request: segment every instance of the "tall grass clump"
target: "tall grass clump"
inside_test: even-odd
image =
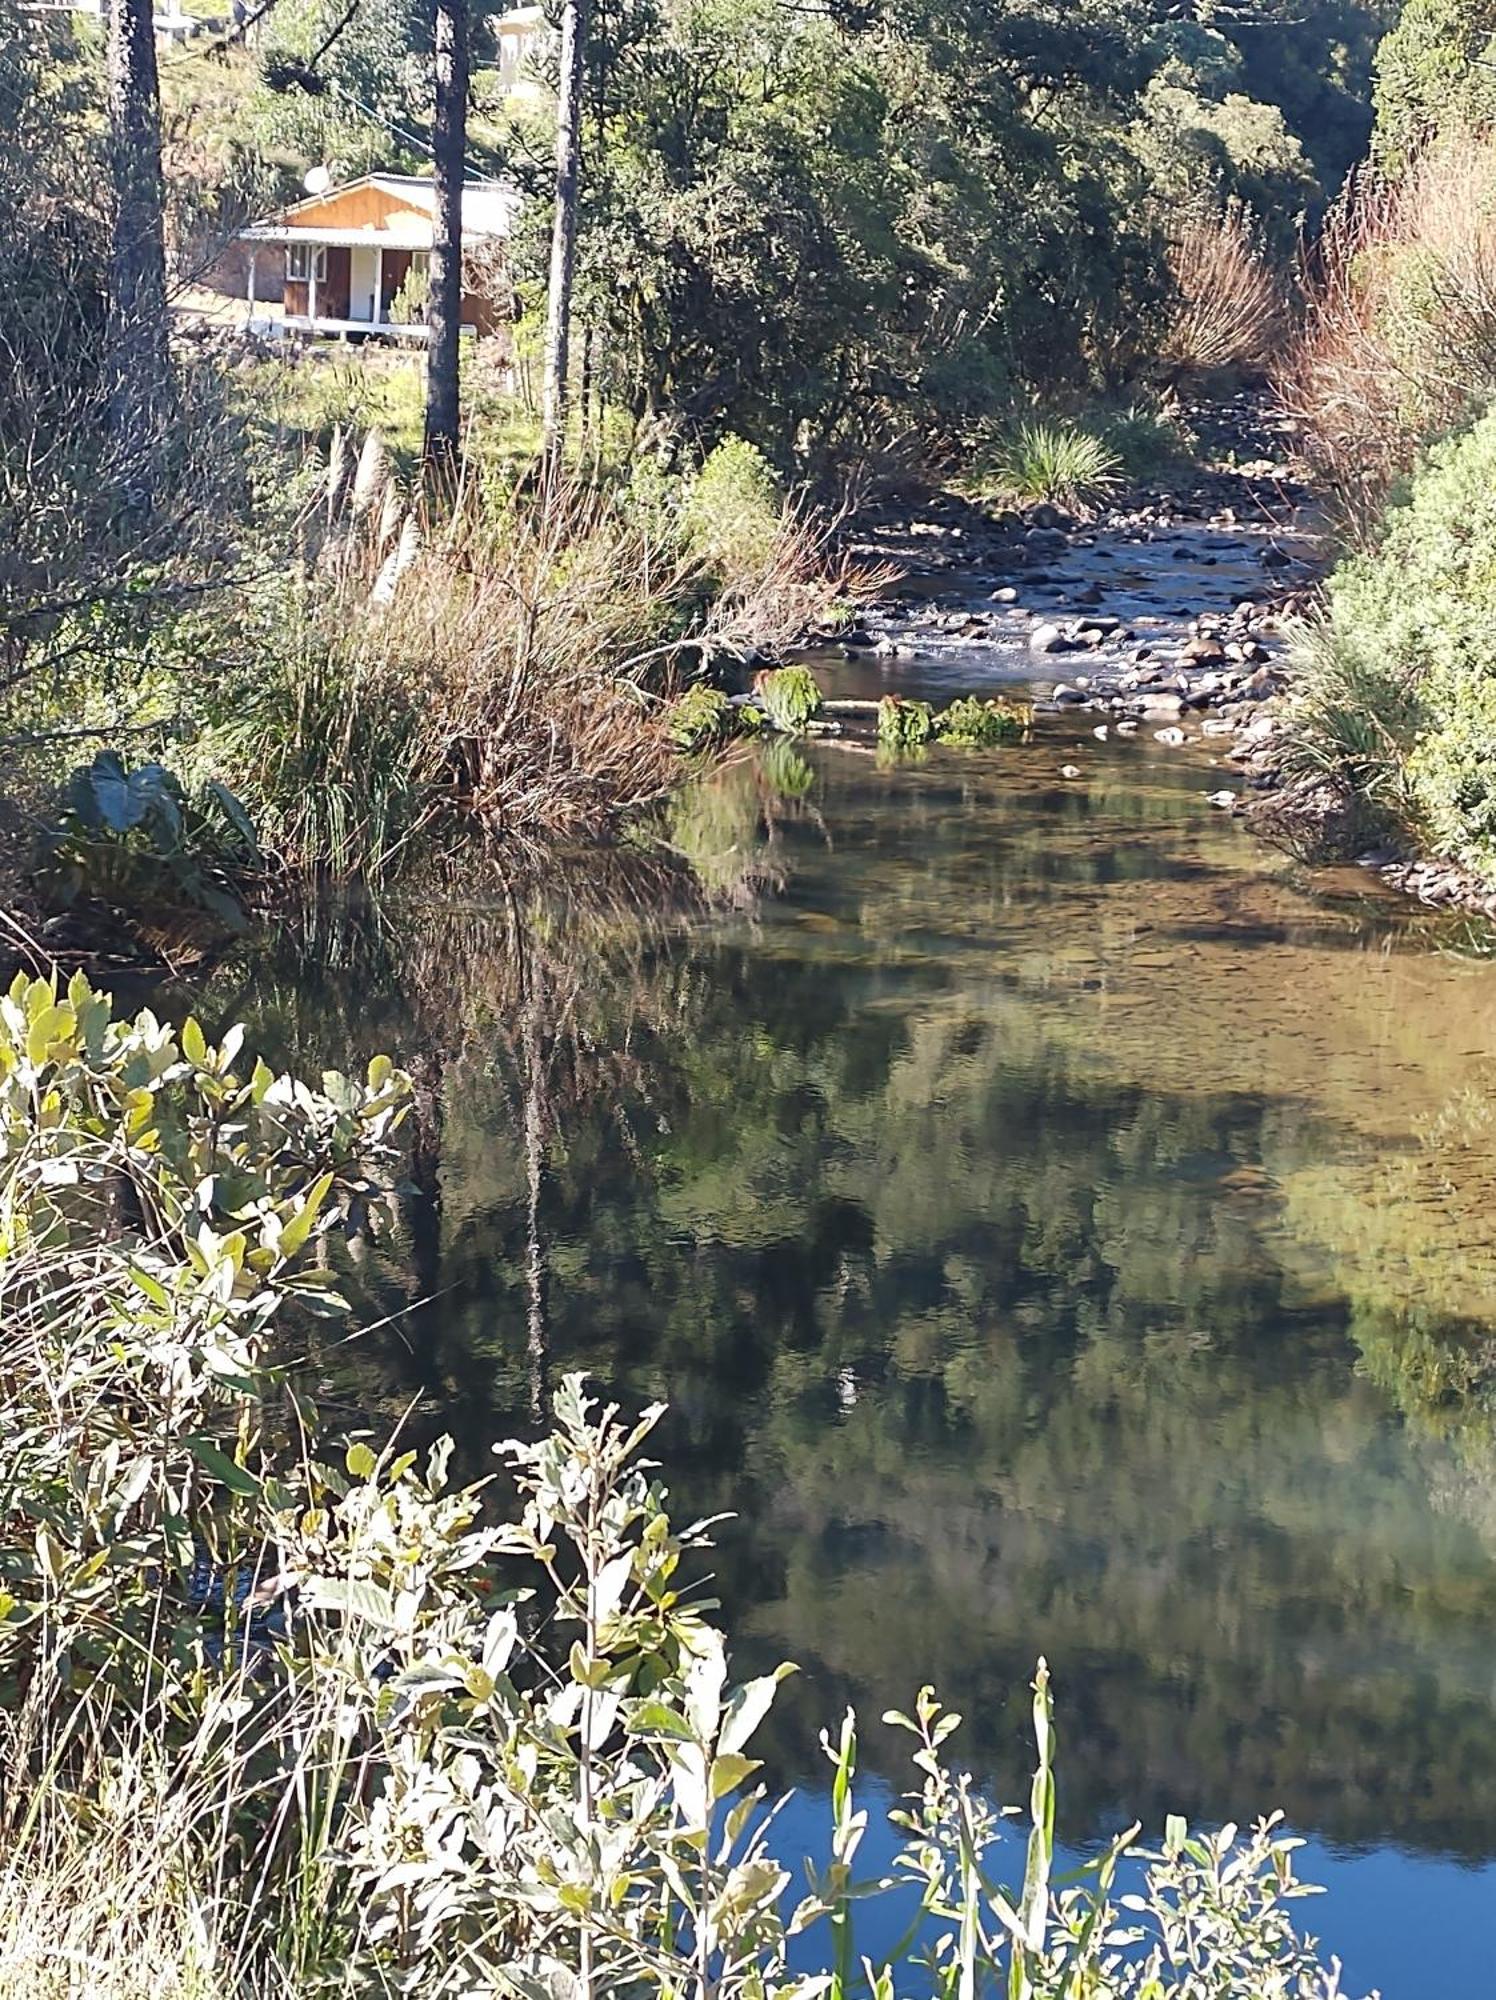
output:
[[[857,1797],[858,1727],[851,1713],[822,1737],[830,1797],[822,1864],[785,1854],[761,1756],[778,1686],[790,1667],[737,1683],[698,1580],[709,1524],[676,1524],[646,1451],[659,1406],[628,1421],[570,1376],[556,1390],[548,1435],[496,1447],[507,1500],[454,1478],[450,1440],[416,1453],[397,1436],[336,1436],[322,1424],[289,1360],[315,1313],[346,1319],[334,1282],[345,1239],[373,1228],[393,1179],[410,1086],[383,1059],[318,1091],[242,1059],[237,1029],[214,1048],[190,1019],[178,1035],[147,1014],[126,1021],[84,983],[19,979],[0,1000],[0,1422],[0,1690],[6,1781],[0,1800],[0,1995],[278,1996],[617,1994],[715,2000],[928,1993],[1120,2000],[1334,2000],[1339,1985],[1294,1928],[1294,1847],[1274,1820],[1201,1838],[1173,1819],[1153,1853],[1129,1830],[1077,1875],[1057,1875],[1054,1709],[1042,1660],[1032,1689],[1036,1765],[1022,1838],[945,1754],[958,1722],[926,1688],[887,1722],[909,1740],[913,1777],[894,1819],[902,1845],[887,1878],[857,1866],[868,1818]],[[886,1920],[858,1938],[858,1903],[892,1893],[908,1933],[890,1949]]]
[[[1357,530],[1369,532],[1394,482],[1411,468],[1424,445],[1471,420],[1496,394],[1496,135],[1464,133],[1419,153],[1397,179],[1368,169],[1352,180],[1330,213],[1305,267],[1303,325],[1276,375],[1280,399],[1302,423],[1310,458]]]
[[[1289,329],[1287,287],[1266,246],[1260,225],[1247,205],[1233,199],[1217,212],[1189,215],[1169,238],[1168,259],[1175,295],[1160,347],[1160,360],[1175,378],[1230,373],[1250,378],[1263,376],[1277,357]]]
[[[1121,460],[1117,451],[1095,432],[1064,420],[1032,418],[1021,420],[997,436],[980,459],[982,485],[996,497],[1015,503],[1046,502],[1076,509],[1090,508],[1112,496],[1121,485]]]
[[[647,507],[631,489],[578,483],[540,504],[521,489],[473,484],[445,514],[407,496],[373,433],[359,453],[336,439],[318,512],[307,521],[305,560],[250,594],[236,668],[223,678],[201,754],[245,799],[270,840],[293,864],[373,877],[391,872],[418,846],[478,837],[510,845],[606,834],[669,787],[677,769],[665,703],[683,671],[715,657],[786,645],[859,579],[833,556],[826,531],[757,488],[746,497],[708,463],[694,482]]]

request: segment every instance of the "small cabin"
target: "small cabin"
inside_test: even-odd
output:
[[[377,335],[420,341],[426,339],[425,308],[436,217],[435,184],[426,177],[375,173],[310,196],[240,231],[239,241],[250,249],[247,289],[250,325],[255,326],[260,258],[275,258],[283,263],[279,324],[287,331],[319,336]],[[474,180],[465,184],[463,194],[463,244],[465,264],[491,260],[509,236],[518,203],[518,193],[507,184]],[[487,287],[469,289],[466,271],[461,316],[462,329],[480,334],[495,332],[508,316]]]

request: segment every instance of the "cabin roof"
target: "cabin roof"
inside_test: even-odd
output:
[[[252,243],[284,243],[307,242],[332,245],[368,244],[411,249],[430,249],[433,239],[436,208],[435,186],[430,177],[373,172],[288,205],[276,214],[242,229],[240,238]],[[463,240],[468,243],[508,236],[519,202],[518,191],[506,183],[473,179],[463,183]],[[368,187],[389,198],[391,205],[379,222],[352,226],[345,222],[318,224],[317,214],[351,192]]]

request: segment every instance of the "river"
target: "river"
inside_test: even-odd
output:
[[[282,932],[214,981],[208,1009],[247,1017],[260,1041],[308,1070],[390,1046],[421,1083],[417,1183],[392,1249],[368,1268],[366,1309],[393,1320],[364,1350],[358,1395],[378,1420],[415,1401],[484,1470],[488,1441],[526,1423],[560,1370],[585,1367],[627,1401],[669,1399],[661,1452],[681,1513],[728,1511],[715,1578],[742,1668],[798,1660],[766,1733],[771,1776],[808,1794],[784,1823],[791,1841],[819,1842],[820,1728],[857,1704],[874,1788],[903,1782],[898,1741],[876,1719],[930,1680],[964,1716],[963,1756],[1005,1800],[1025,1795],[1027,1684],[1042,1652],[1056,1676],[1062,1836],[1079,1849],[1137,1815],[1157,1835],[1166,1809],[1213,1823],[1282,1806],[1330,1893],[1302,1914],[1347,1967],[1347,1990],[1399,2000],[1485,1996],[1496,1874],[1496,967],[1479,932],[1397,903],[1357,871],[1310,873],[1210,807],[1212,747],[1096,739],[1093,716],[1052,717],[1024,747],[885,766],[862,745],[770,745],[681,794],[665,831],[711,894],[688,894],[669,865],[621,852],[531,890],[440,892],[391,915]]]

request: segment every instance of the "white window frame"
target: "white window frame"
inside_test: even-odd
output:
[[[292,282],[307,282],[313,279],[319,283],[325,282],[327,274],[327,246],[309,243],[303,244],[292,243],[286,245],[286,279]]]

